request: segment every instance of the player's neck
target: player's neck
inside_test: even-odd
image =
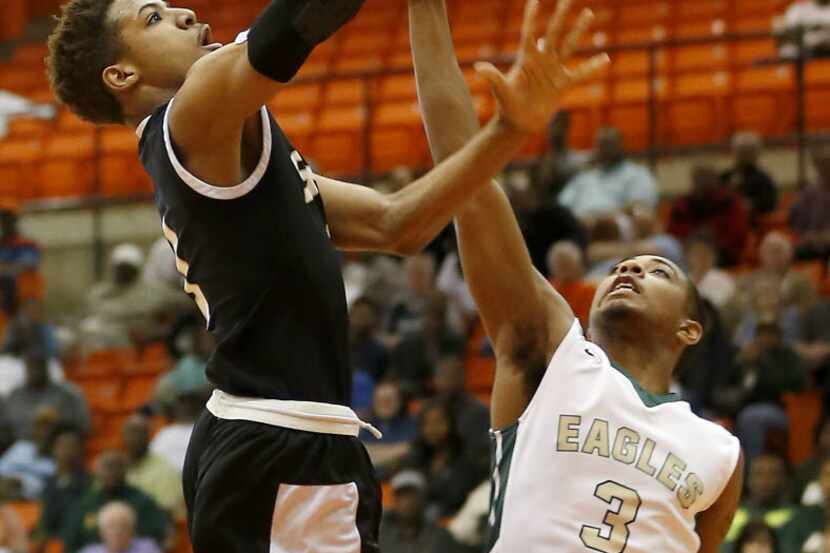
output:
[[[176,90],[174,90],[145,87],[140,91],[128,98],[122,99],[125,115],[125,120],[128,126],[132,128],[137,128],[141,123],[145,119],[153,114],[158,108],[171,100],[175,96]]]
[[[665,394],[669,392],[672,372],[678,360],[678,355],[668,347],[654,343],[653,337],[647,346],[626,337],[602,336],[596,342],[607,354],[613,363],[623,369],[646,390],[655,394]]]

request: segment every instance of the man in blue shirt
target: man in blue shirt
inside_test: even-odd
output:
[[[624,152],[622,136],[616,128],[603,128],[598,132],[595,144],[595,166],[578,173],[566,186],[559,196],[559,203],[572,210],[577,217],[584,220],[590,220],[600,215],[612,215],[636,205],[642,205],[652,208],[656,206],[658,199],[657,183],[648,169],[627,159]]]

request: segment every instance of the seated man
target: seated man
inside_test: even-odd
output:
[[[789,221],[791,229],[798,235],[797,254],[797,259],[820,259],[827,260],[830,255],[830,149],[826,146],[812,150],[813,163],[819,178],[801,191],[799,197],[791,208]]]
[[[732,146],[734,158],[734,165],[722,174],[721,178],[723,182],[746,199],[749,204],[753,221],[760,216],[774,211],[778,202],[778,191],[775,183],[768,173],[759,167],[758,163],[762,150],[763,145],[761,137],[753,132],[739,132],[732,138]]]
[[[653,176],[648,169],[627,159],[623,147],[623,140],[620,131],[614,128],[604,128],[597,133],[595,148],[595,167],[578,173],[567,185],[559,196],[559,201],[562,205],[571,209],[577,217],[583,220],[590,220],[598,215],[620,212],[637,205],[642,205],[652,208],[656,206],[658,198],[657,186]]]
[[[668,232],[681,240],[685,240],[693,234],[705,232],[712,236],[718,250],[720,265],[732,266],[740,262],[749,230],[749,213],[741,197],[735,192],[721,185],[720,178],[714,168],[704,165],[693,166],[691,177],[693,189],[687,194],[676,199],[672,205]]]
[[[85,432],[90,429],[90,417],[85,398],[74,386],[66,383],[54,382],[50,374],[47,357],[40,351],[34,350],[26,353],[24,358],[25,370],[25,383],[11,392],[6,403],[6,414],[20,437],[30,434],[34,417],[38,410],[45,407],[52,408],[56,412],[60,422],[74,426]]]
[[[114,501],[120,501],[126,503],[135,511],[137,523],[136,530],[139,535],[150,537],[158,543],[163,543],[169,535],[170,522],[167,516],[151,498],[139,490],[127,484],[125,480],[126,468],[126,461],[123,455],[117,452],[112,451],[101,453],[95,464],[95,482],[86,493],[65,515],[60,536],[64,543],[66,552],[78,551],[86,546],[98,542],[98,514],[104,506]]]
[[[596,289],[596,284],[585,278],[586,270],[583,253],[575,243],[570,241],[561,241],[552,245],[548,253],[548,265],[551,276],[550,280],[555,289],[560,292],[573,310],[576,317],[580,320],[581,324],[587,324],[591,306]]]
[[[125,423],[122,432],[127,464],[126,480],[128,484],[142,491],[156,501],[158,505],[179,520],[183,520],[186,515],[183,492],[181,471],[172,465],[165,459],[150,451],[150,422],[147,416],[137,413],[130,416]]]
[[[12,444],[0,457],[0,479],[5,479],[13,491],[11,494],[13,499],[39,500],[49,478],[55,474],[56,466],[51,456],[53,433],[58,421],[59,415],[54,408],[47,406],[41,406],[34,414],[30,429],[26,435]]]
[[[118,501],[114,501],[104,506],[98,514],[98,524],[101,543],[92,544],[82,548],[81,553],[162,553],[157,543],[151,539],[140,537],[136,537],[135,533],[137,521],[135,511],[128,504]]]
[[[830,53],[830,0],[803,0],[792,4],[783,17],[774,23],[774,32],[779,39],[780,45],[779,55],[785,58],[796,58],[799,53],[800,34],[803,33],[804,54],[808,56],[822,56]]]

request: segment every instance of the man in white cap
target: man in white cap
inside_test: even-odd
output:
[[[390,481],[395,496],[392,507],[385,515],[380,534],[379,544],[383,553],[455,553],[460,547],[452,538],[448,531],[426,520],[425,515],[425,501],[426,481],[422,473],[412,470],[403,470]]]
[[[110,278],[92,287],[87,296],[87,302],[89,315],[81,324],[84,345],[87,350],[127,346],[132,338],[148,337],[157,331],[157,316],[171,304],[171,296],[180,294],[168,293],[145,283],[140,277],[145,258],[143,251],[135,244],[125,243],[117,246],[112,252],[110,258]]]

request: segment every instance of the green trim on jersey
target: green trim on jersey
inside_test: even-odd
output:
[[[645,406],[651,408],[666,403],[683,401],[681,397],[677,394],[672,393],[664,394],[655,394],[645,389],[623,368],[611,361],[611,365],[622,374],[630,381],[641,400]]]
[[[487,552],[492,551],[499,537],[505,496],[507,490],[509,474],[519,426],[518,421],[516,423],[500,431],[491,432],[491,455],[492,481],[490,503],[490,512],[488,518]]]

